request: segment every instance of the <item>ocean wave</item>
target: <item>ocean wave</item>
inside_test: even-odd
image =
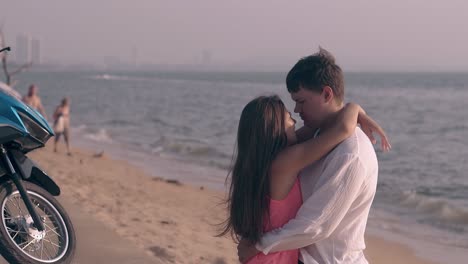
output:
[[[165,121],[160,118],[155,117],[153,118],[148,119],[153,123],[158,125],[161,126],[173,127],[174,125],[171,124]]]
[[[88,128],[87,125],[82,124],[77,126],[72,127],[72,131],[76,133],[84,131]]]
[[[180,154],[199,157],[201,156],[208,157],[225,158],[229,156],[219,151],[215,148],[210,146],[196,145],[189,144],[185,143],[171,142],[173,143],[166,144],[163,146],[163,150],[175,153]]]
[[[204,166],[217,168],[225,171],[229,169],[231,165],[231,156],[220,151],[213,147],[204,145],[201,141],[185,139],[181,139],[176,142],[171,141],[163,136],[158,140],[150,145],[146,145],[149,149],[150,153],[162,157],[175,159]]]
[[[108,143],[112,143],[113,141],[106,129],[105,129],[102,128],[97,131],[93,133],[91,133],[89,132],[84,134],[84,137],[91,140],[98,142]]]
[[[117,119],[112,119],[104,122],[103,124],[113,126],[117,125],[118,126],[128,126],[137,125],[136,123],[129,120]]]
[[[108,80],[113,81],[111,80],[124,81],[140,81],[145,79],[143,78],[135,77],[123,75],[104,74],[100,74],[98,75],[94,75],[88,78],[98,80]]]
[[[459,225],[468,226],[468,208],[461,207],[456,205],[452,202],[439,198],[428,197],[420,194],[415,191],[405,191],[401,196],[400,202],[403,206],[414,208],[418,212],[422,213],[429,214],[436,219],[450,225],[450,224],[454,224]]]

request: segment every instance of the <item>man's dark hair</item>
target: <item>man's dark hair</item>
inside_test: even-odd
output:
[[[330,86],[337,101],[342,102],[344,98],[344,78],[342,70],[335,62],[334,56],[326,50],[320,47],[319,52],[303,58],[299,60],[289,72],[286,79],[287,88],[290,93],[297,92],[301,88],[313,91],[322,92],[324,86]]]

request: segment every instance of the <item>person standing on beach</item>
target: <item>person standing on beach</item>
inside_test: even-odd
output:
[[[38,95],[38,89],[36,85],[32,84],[33,85],[30,85],[28,90],[28,94],[23,97],[22,100],[25,104],[29,105],[32,108],[36,110],[47,120],[47,118],[45,110],[43,106],[40,98]]]
[[[378,162],[372,143],[376,143],[370,128],[362,128],[357,127],[349,137],[339,144],[325,157],[309,165],[299,173],[303,203],[294,218],[281,227],[264,234],[258,243],[254,244],[245,239],[238,244],[238,258],[243,263],[259,253],[268,254],[280,251],[300,249],[300,263],[309,264],[342,264],[346,263],[368,264],[363,252],[365,246],[364,235],[370,208],[376,192],[378,171]],[[296,131],[298,143],[309,139],[322,137],[332,128],[344,105],[344,78],[341,68],[336,64],[333,56],[321,47],[319,52],[299,60],[289,72],[286,81],[288,91],[295,102],[295,112],[299,114],[305,126]]]
[[[57,145],[60,138],[63,134],[66,145],[67,151],[67,155],[71,156],[70,146],[69,142],[70,138],[70,99],[66,97],[62,99],[61,104],[56,108],[53,116],[54,120],[54,125],[53,129],[56,134],[54,144],[54,152],[57,152]]]

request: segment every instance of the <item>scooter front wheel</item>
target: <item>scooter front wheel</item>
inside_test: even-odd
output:
[[[71,222],[66,212],[54,197],[42,188],[34,184],[24,181],[23,184],[32,202],[44,225],[45,230],[40,231],[35,228],[32,218],[29,213],[16,186],[11,181],[0,185],[0,203],[1,207],[0,226],[0,251],[4,258],[11,263],[70,263],[73,257],[76,246],[76,239],[74,230]]]

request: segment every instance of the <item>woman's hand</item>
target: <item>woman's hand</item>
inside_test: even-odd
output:
[[[358,122],[362,129],[364,133],[368,136],[372,143],[372,144],[376,144],[377,142],[373,134],[374,132],[378,134],[380,136],[381,140],[381,147],[384,152],[388,151],[392,148],[386,135],[384,130],[380,127],[378,123],[369,116],[363,110],[359,112],[358,118]]]

